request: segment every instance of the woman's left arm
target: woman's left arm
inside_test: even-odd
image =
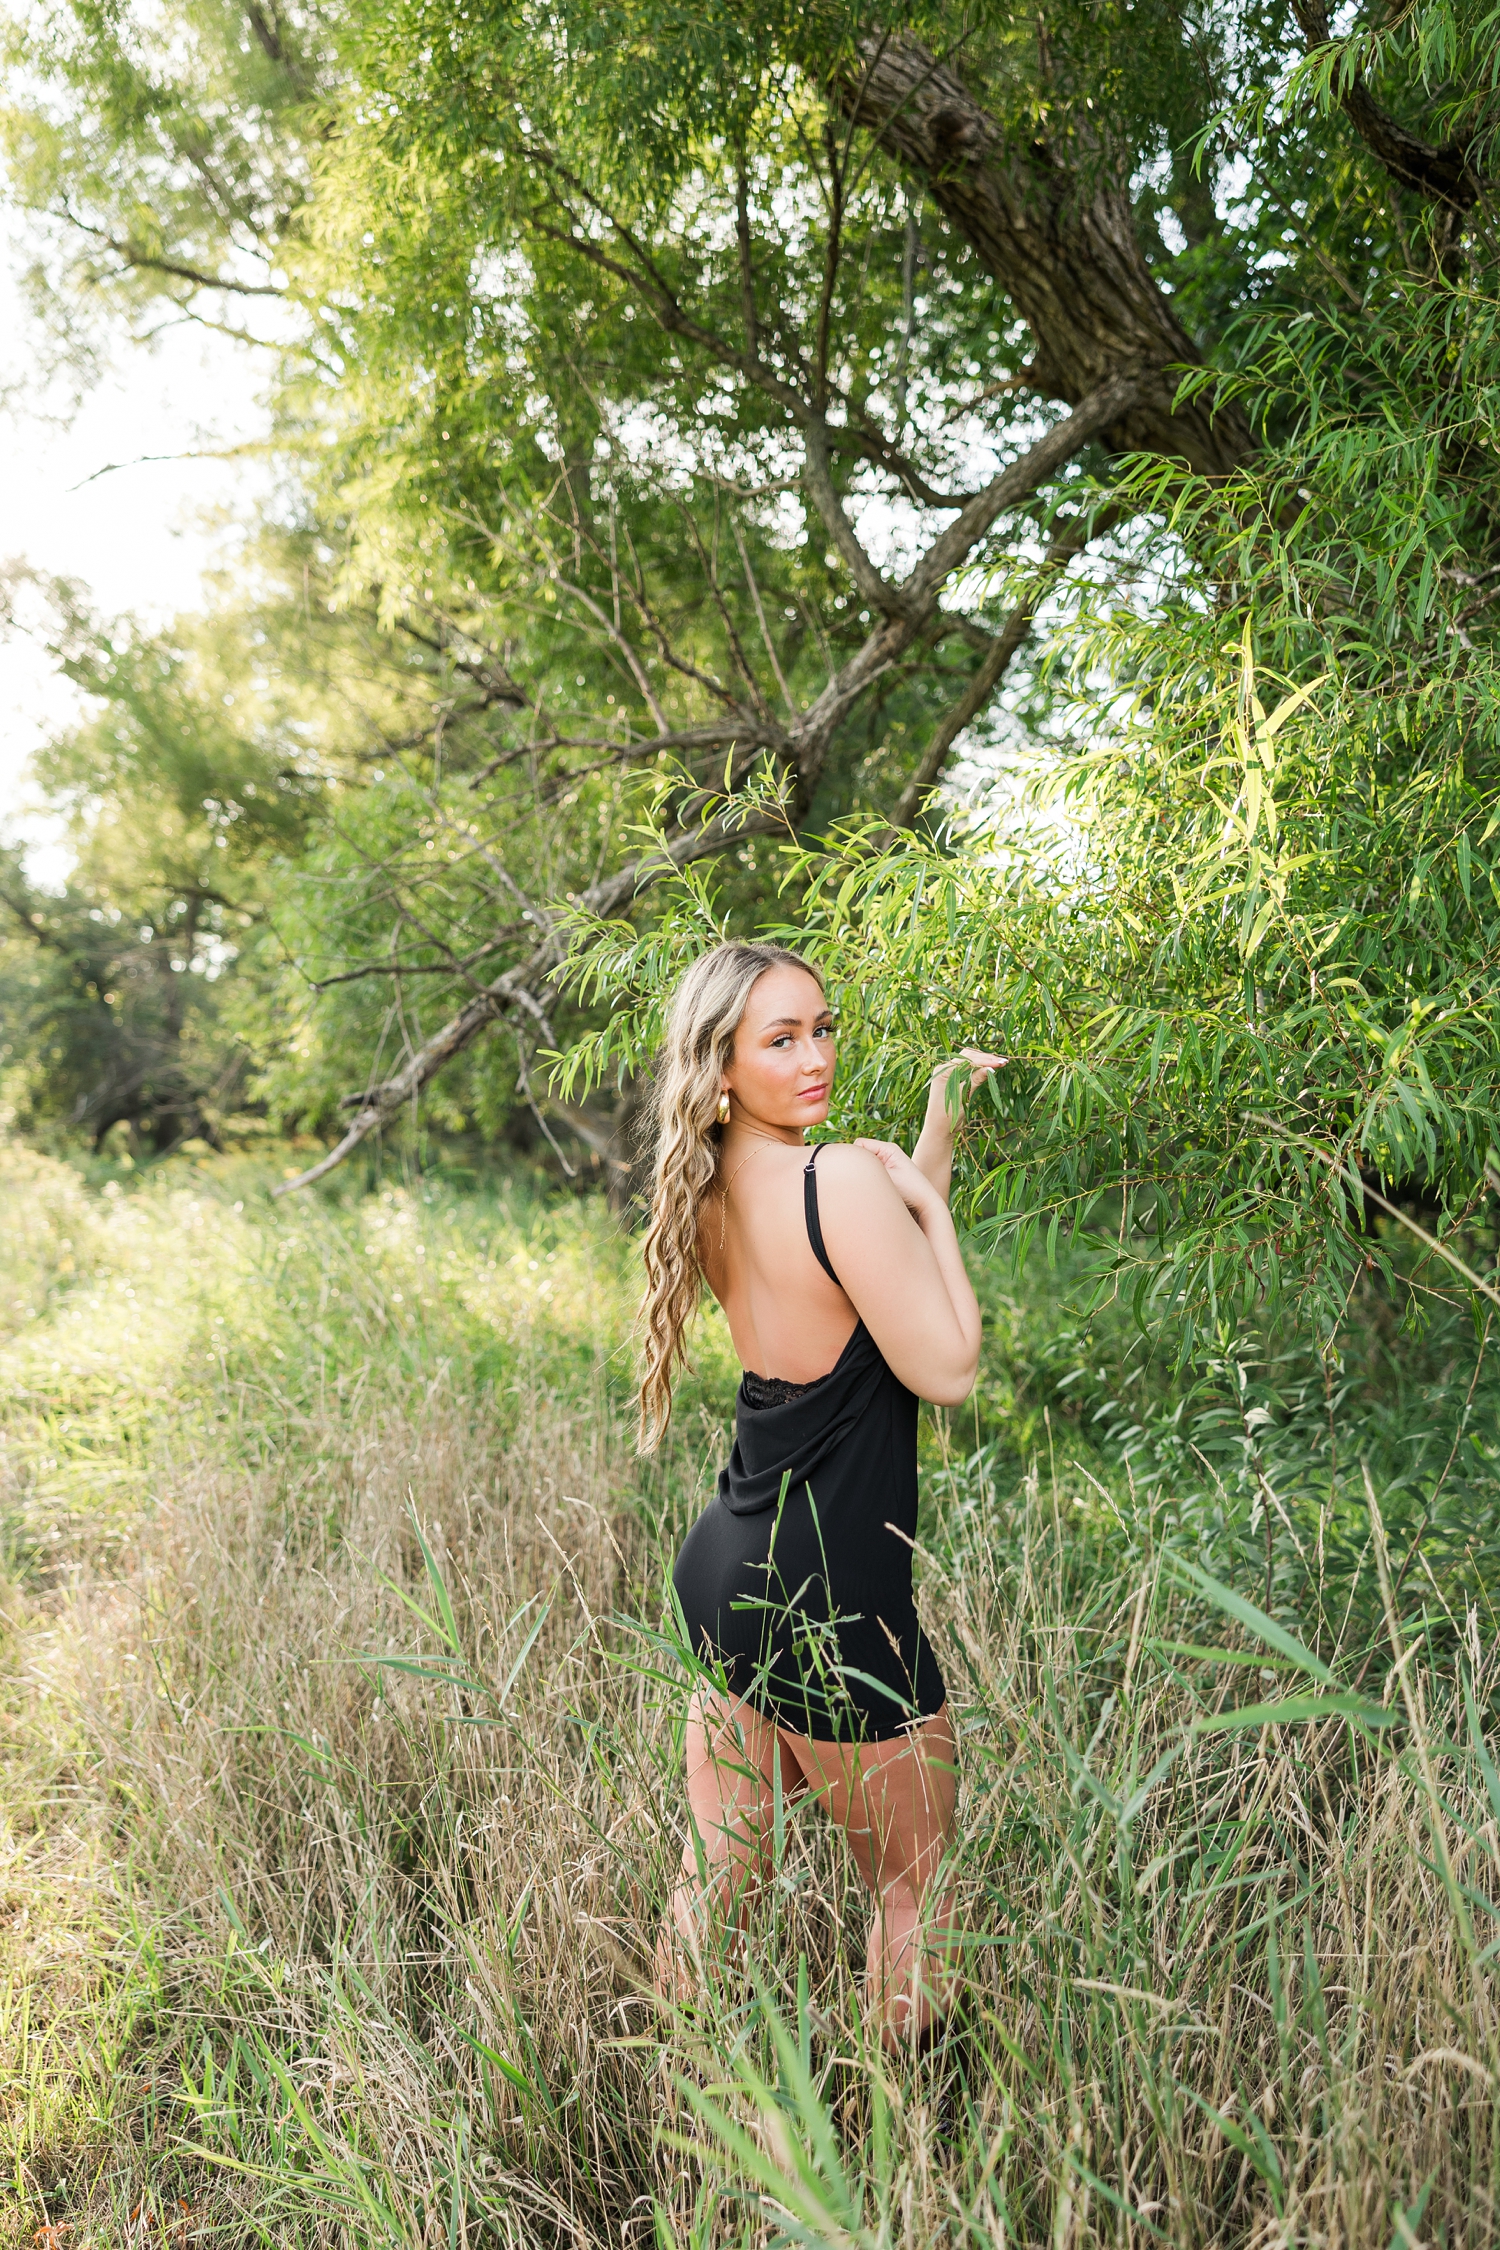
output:
[[[1006,1058],[966,1046],[954,1060],[939,1066],[932,1078],[924,1124],[911,1159],[944,1201],[949,1199],[956,1124],[961,1121],[967,1098]],[[949,1109],[949,1082],[955,1072],[966,1066],[970,1076],[956,1114]]]

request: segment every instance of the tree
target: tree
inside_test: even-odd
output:
[[[68,881],[58,893],[41,890],[27,877],[21,852],[6,853],[0,891],[12,968],[3,999],[6,1045],[25,1085],[13,1084],[29,1117],[62,1120],[99,1141],[120,1122],[162,1150],[189,1136],[217,1139],[224,1112],[240,1107],[250,1056],[221,1006],[227,972],[263,914],[266,863],[299,849],[314,780],[268,723],[266,682],[250,630],[227,639],[191,619],[173,633],[143,638],[123,622],[101,628],[66,582],[38,588],[13,572],[3,613],[12,624],[20,592],[43,593],[50,613],[49,647],[60,668],[90,700],[93,716],[50,742],[37,761],[37,781],[68,831],[75,855]]]
[[[441,1021],[365,1092],[327,1170],[501,1020],[551,1045],[580,922],[626,974],[664,950],[632,951],[607,925],[671,872],[721,865],[714,915],[757,918],[787,875],[859,970],[897,977],[901,1030],[951,1031],[982,994],[1002,993],[1035,1073],[980,1181],[1010,1224],[1119,1191],[1151,1236],[1146,1271],[1215,1306],[1224,1257],[1259,1290],[1289,1265],[1331,1306],[1361,1242],[1352,1159],[1460,1214],[1481,1190],[1495,1110],[1490,918],[1495,522],[1491,35],[1479,10],[1429,5],[1332,34],[1316,9],[1180,12],[1144,1],[1017,16],[679,7],[446,12],[416,0],[370,0],[322,26],[326,59],[295,284],[313,335],[338,337],[339,383],[287,378],[286,426],[318,434],[313,510],[342,524],[340,600],[418,637],[479,702],[399,751],[402,852],[371,853],[371,897],[396,865],[426,953],[349,964],[395,988],[419,965]],[[958,749],[1031,740],[1048,747],[1068,822],[1029,837],[930,833],[929,810]],[[584,1060],[635,1054],[626,1014]],[[863,1083],[874,1108],[886,1097],[877,1042]],[[654,808],[643,850],[632,808]]]
[[[2,52],[12,92],[0,126],[12,198],[33,217],[36,254],[27,277],[42,332],[52,334],[61,365],[88,379],[120,324],[144,338],[171,321],[194,320],[249,338],[278,332],[274,314],[296,295],[318,113],[329,61],[327,34],[317,13],[254,0],[244,9],[198,0],[160,12],[92,4],[6,18]],[[326,327],[314,318],[304,325],[304,340],[313,351]]]

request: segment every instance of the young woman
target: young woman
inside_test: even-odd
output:
[[[712,1920],[739,1919],[766,1866],[778,1764],[784,1797],[813,1792],[844,1829],[876,1904],[867,1960],[867,2000],[888,2046],[924,2037],[940,2013],[950,1898],[930,1895],[952,1833],[956,1752],[941,1673],[919,1626],[912,1598],[918,1397],[957,1406],[975,1380],[981,1322],[948,1207],[953,1145],[946,1066],[935,1074],[922,1133],[912,1157],[886,1141],[805,1148],[804,1131],[827,1118],[835,1068],[835,1024],[816,970],[774,945],[727,943],[694,963],[676,991],[661,1064],[653,1218],[646,1239],[645,1366],[641,1392],[642,1444],[653,1445],[665,1429],[686,1329],[705,1282],[724,1309],[743,1370],[733,1451],[714,1500],[686,1536],[673,1580],[691,1642],[715,1683],[696,1692],[689,1713],[687,1786],[692,1829],[657,1958],[660,1989],[683,1992]],[[1000,1060],[965,1049],[972,1087]]]

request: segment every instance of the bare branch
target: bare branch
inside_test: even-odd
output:
[[[453,721],[483,715],[491,706],[487,698],[479,697],[465,703],[445,698],[433,706],[433,714],[425,724],[402,736],[386,736],[372,720],[364,721],[372,727],[375,739],[369,746],[354,749],[348,753],[358,764],[369,764],[379,759],[396,760],[408,752],[420,749],[432,740],[435,732],[444,728]],[[486,771],[493,771],[509,753],[502,753]]]
[[[210,273],[181,261],[156,255],[129,240],[116,237],[82,219],[65,205],[60,215],[74,228],[100,242],[132,270],[152,271],[183,280],[196,287],[250,297],[285,298],[289,292],[272,284],[257,285]]]
[[[278,1196],[309,1186],[335,1170],[371,1132],[382,1126],[429,1083],[436,1073],[489,1024],[509,1011],[516,989],[543,966],[551,951],[550,943],[537,949],[526,963],[516,965],[467,1002],[464,1008],[410,1056],[404,1068],[393,1078],[367,1092],[361,1108],[338,1143],[317,1164],[272,1191]]]
[[[834,728],[867,688],[904,654],[932,618],[943,583],[962,565],[1004,510],[1021,504],[1126,409],[1138,383],[1149,378],[1149,371],[1111,376],[1014,462],[1010,463],[935,541],[902,586],[903,606],[898,614],[886,617],[856,653],[834,675],[790,736],[804,799],[809,796]]]
[[[1025,603],[1013,610],[977,667],[965,691],[941,718],[892,815],[892,828],[900,829],[912,826],[939,779],[953,744],[989,701],[1007,667],[1027,636],[1034,612],[1033,604]]]
[[[842,233],[844,206],[844,165],[830,115],[825,132],[825,147],[829,162],[829,219],[825,246],[824,269],[819,302],[814,359],[815,401],[820,411],[826,410],[833,297],[842,253]]]
[[[91,472],[72,487],[67,488],[69,493],[79,491],[100,478],[132,467],[162,463],[204,460],[227,461],[244,458],[259,452],[261,448],[252,446],[230,447],[183,451],[159,455],[136,456],[126,460],[108,462]]]
[[[755,294],[755,285],[749,212],[748,181],[742,148],[738,153],[736,168],[736,227],[741,286],[742,316],[745,324],[746,350],[752,361],[760,360],[759,327]]]
[[[607,1165],[617,1172],[628,1173],[630,1166],[615,1154],[609,1132],[593,1121],[586,1110],[548,1094],[545,1098],[548,1109],[555,1115]]]
[[[744,709],[731,690],[675,650],[663,625],[646,597],[643,579],[632,543],[630,551],[636,563],[638,584],[628,590],[628,596],[655,641],[662,661],[683,676],[691,679],[731,710],[739,714]],[[668,730],[668,721],[647,680],[645,672],[629,642],[620,637],[620,645],[627,655],[653,715],[664,734]],[[603,613],[584,591],[558,577],[556,583],[579,600],[604,624]],[[618,638],[606,623],[611,639]],[[756,722],[752,715],[745,714],[752,725]]]
[[[820,419],[809,423],[805,432],[806,489],[833,544],[854,579],[863,599],[886,616],[900,616],[906,607],[904,596],[880,571],[862,545],[832,481],[828,428]]]
[[[683,510],[690,538],[697,553],[707,583],[724,628],[730,651],[757,716],[770,725],[770,713],[759,683],[750,664],[737,627],[720,585],[716,562],[705,551],[695,518],[689,510]]]
[[[437,654],[480,689],[484,703],[470,708],[487,708],[497,704],[517,709],[531,708],[531,700],[523,689],[503,670],[465,658],[448,642],[435,635],[423,632],[404,615],[396,619],[397,629],[407,638]],[[424,608],[451,632],[479,648],[485,647],[473,634],[435,605],[416,596],[417,606]],[[492,658],[495,652],[485,649],[485,654]]]
[[[514,931],[504,931],[464,956],[433,963],[421,963],[397,960],[370,963],[323,978],[308,980],[312,990],[320,993],[337,986],[381,976],[454,976],[463,974],[483,959],[493,954],[514,935]]]
[[[583,589],[557,576],[556,584],[584,607],[624,658],[646,705],[662,732],[670,731],[667,718],[638,654],[626,636],[615,628],[612,620],[599,604]]]
[[[695,344],[721,365],[738,372],[804,426],[818,410],[756,351],[742,350],[688,316],[664,278],[625,224],[581,189],[544,151],[532,149],[538,165],[569,182],[640,260],[639,269],[613,257],[589,236],[573,208],[554,190],[554,201],[572,223],[567,229],[536,222],[540,233],[605,271],[647,301],[662,328]],[[971,495],[939,491],[879,427],[866,410],[825,379],[825,404],[838,406],[848,418],[837,433],[840,444],[887,471],[923,506],[960,508]]]
[[[738,518],[731,512],[731,523],[766,653],[790,719],[795,724],[797,716],[796,707],[769,630],[761,595]]]
[[[898,428],[906,421],[908,368],[915,323],[915,282],[920,246],[919,221],[920,198],[907,195],[902,275],[903,322],[896,360],[891,379],[892,398]]]
[[[1110,375],[1082,400],[1075,409],[993,479],[937,537],[902,589],[916,596],[932,596],[972,550],[1005,509],[1019,505],[1125,411],[1143,382],[1143,371],[1135,369]]]
[[[1046,587],[1064,568],[1118,520],[1120,510],[1111,506],[1092,518],[1070,527],[1049,545],[1036,583],[1010,613],[998,635],[982,637],[981,660],[965,690],[940,720],[892,816],[892,828],[907,828],[917,819],[940,776],[956,740],[986,706],[1027,635]]]
[[[332,1172],[372,1133],[389,1121],[489,1025],[518,1009],[545,1022],[545,1000],[553,995],[552,978],[565,952],[565,940],[552,930],[526,960],[507,970],[471,998],[460,1011],[411,1054],[397,1075],[366,1092],[360,1109],[337,1144],[319,1162],[272,1192],[279,1197],[312,1185]],[[773,814],[756,814],[745,820],[716,818],[674,839],[662,852],[643,855],[584,893],[578,903],[584,910],[605,918],[618,912],[640,890],[675,870],[722,850],[744,837],[774,832],[781,824]]]
[[[758,748],[783,746],[785,738],[779,729],[747,721],[743,713],[660,735],[632,736],[618,745],[608,736],[550,736],[541,744],[515,745],[500,754],[467,783],[471,789],[477,788],[503,764],[526,753],[527,748],[544,753],[567,748],[610,750],[614,753],[604,764],[679,750],[689,752],[735,743]],[[603,765],[581,769],[584,773],[603,770]],[[579,777],[571,771],[567,778]]]

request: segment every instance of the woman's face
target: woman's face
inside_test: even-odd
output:
[[[764,972],[753,985],[735,1039],[733,1054],[724,1082],[731,1099],[731,1122],[741,1118],[764,1128],[796,1134],[827,1117],[835,1067],[834,1016],[816,979],[804,969],[784,965]]]

